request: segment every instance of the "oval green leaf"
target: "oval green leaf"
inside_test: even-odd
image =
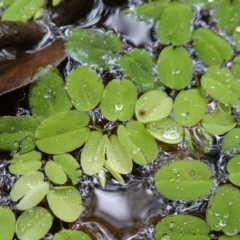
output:
[[[4,240],[12,240],[14,235],[15,230],[15,226],[16,222],[15,215],[10,209],[0,206],[0,226],[1,238]]]
[[[78,240],[76,239],[81,240],[91,240],[91,238],[86,234],[78,230],[70,230],[64,229],[54,235],[53,240]]]
[[[238,155],[234,157],[230,159],[230,160],[227,164],[227,170],[229,174],[228,177],[230,182],[234,184],[235,185],[240,186],[240,155]]]
[[[240,128],[235,128],[231,130],[224,136],[222,143],[222,148],[225,153],[229,155],[235,155],[236,153],[240,153]]]

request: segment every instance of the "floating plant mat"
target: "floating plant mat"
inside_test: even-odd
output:
[[[129,1],[119,11],[107,8],[108,1],[96,3],[86,20],[88,24],[82,23],[81,28],[68,26],[64,36],[64,47],[69,59],[58,67],[50,65],[42,66],[34,71],[29,88],[21,90],[26,94],[18,103],[16,114],[5,114],[0,117],[0,150],[5,160],[0,163],[0,232],[4,232],[4,240],[19,239],[23,240],[54,239],[148,239],[174,240],[211,239],[240,239],[240,214],[238,204],[240,197],[240,127],[240,66],[239,62],[240,0],[199,0],[191,1],[183,0]],[[2,20],[16,20],[29,21],[33,18],[41,18],[45,21],[48,8],[44,1],[24,0],[8,1],[0,1],[3,7]],[[130,21],[135,21],[137,30],[144,26],[151,26],[150,31],[135,31],[142,43],[136,46],[128,33],[134,30]],[[106,24],[102,25],[91,22],[96,10],[101,14],[101,9],[109,14],[103,17]],[[118,18],[121,25],[107,27],[112,18]],[[61,1],[52,1],[52,5],[61,6]]]

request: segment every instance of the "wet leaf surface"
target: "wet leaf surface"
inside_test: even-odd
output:
[[[53,240],[73,240],[77,239],[81,240],[79,239],[86,240],[91,240],[91,238],[86,234],[80,231],[76,230],[69,230],[63,229],[65,230],[62,230],[58,233],[54,235]]]
[[[8,208],[0,206],[0,226],[1,238],[5,240],[12,240],[14,235],[15,229],[16,220],[15,218],[15,214]]]
[[[227,165],[227,170],[229,174],[228,177],[230,182],[237,186],[240,186],[240,155],[238,155],[234,157],[230,159],[230,160]]]

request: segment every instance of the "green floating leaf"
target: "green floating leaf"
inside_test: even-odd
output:
[[[158,39],[161,43],[166,45],[171,44],[178,46],[182,45],[186,43],[190,40],[191,36],[191,23],[193,16],[192,10],[189,6],[176,3],[178,4],[172,4],[168,6],[170,7],[165,8],[162,13],[158,23],[157,30]]]
[[[142,90],[150,90],[157,87],[155,81],[156,77],[156,72],[154,71],[155,65],[153,58],[147,51],[138,49],[133,49],[129,54],[125,55],[122,56],[120,60],[120,64],[123,69],[129,78]]]
[[[193,42],[193,46],[198,56],[203,62],[204,64],[209,65],[221,65],[224,60],[230,60],[232,56],[233,52],[233,51],[230,44],[225,40],[211,31],[212,30],[201,28],[199,28],[193,32],[192,38]]]
[[[165,48],[164,48],[160,54],[158,60],[158,72],[161,83],[162,83],[166,86],[172,89],[180,90],[184,88],[190,83],[192,76],[193,71],[192,62],[191,58],[188,52],[188,51],[181,47],[174,48],[170,46]]]
[[[72,222],[78,219],[83,210],[81,197],[80,192],[73,187],[69,186],[66,186],[62,187],[55,187],[49,190],[48,194],[47,195],[47,199],[49,206],[52,211],[57,217],[63,221],[68,222]]]
[[[122,176],[110,166],[108,161],[105,161],[104,165],[108,172],[120,183],[124,185],[125,183],[125,182]]]
[[[231,114],[231,109],[230,105],[224,103],[218,102],[217,105],[218,109],[220,112],[224,112],[230,114]]]
[[[51,160],[50,160],[46,163],[45,168],[45,173],[51,182],[55,183],[56,184],[63,184],[67,182],[67,176],[66,174],[62,168],[59,164]]]
[[[169,199],[176,200],[183,200],[192,201],[196,200],[203,199],[210,195],[211,190],[213,187],[213,183],[210,179],[212,175],[211,169],[205,164],[199,161],[193,160],[179,160],[164,166],[156,173],[155,178],[155,185],[156,187],[162,195]]]
[[[52,0],[52,6],[57,6],[58,5],[62,2],[64,1],[62,0]]]
[[[65,46],[69,53],[70,53],[71,57],[83,64],[87,64],[96,67],[102,67],[106,69],[111,65],[114,65],[119,55],[113,53],[117,52],[122,48],[121,43],[117,36],[113,34],[109,33],[103,33],[96,31],[86,30],[82,29],[78,29],[72,31],[69,37],[69,39]]]
[[[3,7],[7,7],[11,5],[15,0],[1,0],[0,2],[0,6]]]
[[[193,8],[198,9],[203,9],[203,10],[211,8],[215,6],[219,1],[217,0],[177,0],[180,2],[184,4],[186,4]]]
[[[36,171],[40,168],[42,164],[41,159],[42,156],[40,152],[34,150],[32,151],[24,154],[20,154],[18,153],[13,155],[13,159],[10,162],[10,164],[9,169],[10,173],[18,175],[23,175],[31,171]]]
[[[176,144],[182,141],[183,137],[183,129],[181,125],[179,123],[172,119],[169,118],[165,118],[158,121],[156,121],[149,123],[146,127],[152,136],[161,141],[167,143],[172,144]]]
[[[240,83],[237,82],[234,77],[230,70],[227,68],[220,68],[216,66],[211,66],[207,71],[202,77],[201,80],[201,84],[203,88],[209,95],[223,103],[236,105],[240,104],[240,93],[239,91],[240,87]]]
[[[221,240],[240,240],[240,235],[235,235],[237,236],[230,236],[232,237],[228,236],[222,236],[218,239]]]
[[[72,105],[70,100],[65,89],[65,85],[63,80],[58,71],[55,67],[49,65],[38,69],[33,78],[33,82],[30,87],[29,98],[29,102],[32,115],[41,121],[57,113],[69,110],[71,109]]]
[[[203,220],[199,218],[193,216],[187,215],[175,215],[173,216],[168,216],[164,218],[156,225],[155,232],[155,239],[168,240],[210,240],[210,237],[207,235],[210,233],[210,229],[206,222]]]
[[[2,20],[17,21],[21,21],[25,22],[32,18],[38,9],[42,7],[44,3],[44,0],[15,0],[11,5],[11,6],[6,9],[3,13],[2,18]]]
[[[52,225],[52,217],[50,213],[44,208],[40,207],[34,207],[22,213],[18,219],[16,225],[16,233],[19,239],[22,240],[30,240],[28,239],[34,240],[38,240],[43,238],[48,232]]]
[[[182,90],[177,96],[174,102],[173,107],[173,111],[176,121],[180,123],[183,126],[189,127],[194,125],[198,123],[201,120],[205,113],[207,106],[207,100],[205,96],[197,89],[192,89],[188,90]]]
[[[206,217],[209,226],[215,231],[223,231],[225,235],[231,236],[236,235],[240,230],[240,223],[239,225],[240,213],[239,202],[240,194],[239,189],[230,184],[224,184],[218,188],[217,192],[211,197],[208,203]]]
[[[233,1],[221,0],[223,1],[218,1],[218,4],[216,4],[216,7],[214,16],[218,25],[221,29],[227,33],[230,33],[234,28],[240,21],[240,14],[239,16],[240,8],[240,4],[239,0],[231,0]]]
[[[57,114],[43,121],[41,125],[37,128],[36,133],[36,144],[40,150],[47,153],[54,154],[59,154],[69,152],[83,145],[87,139],[89,135],[90,130],[86,127],[90,120],[89,116],[85,113],[81,111],[77,110],[70,110],[72,111],[62,112]]]
[[[96,107],[99,103],[102,97],[104,87],[103,84],[98,76],[95,71],[91,70],[90,68],[82,66],[72,70],[69,74],[67,78],[67,85],[66,83],[67,91],[68,93],[71,98],[73,104],[76,109],[84,111],[88,111],[91,110]]]
[[[158,152],[158,148],[157,144],[155,140],[148,132],[145,128],[143,124],[137,121],[132,121],[127,123],[125,128],[123,125],[119,125],[118,129],[117,130],[118,137],[120,142],[125,148],[135,163],[142,165],[147,164],[153,161],[156,157]]]
[[[217,135],[221,135],[227,132],[236,126],[237,122],[236,124],[235,118],[231,115],[225,112],[213,112],[205,115],[202,120],[202,125],[206,131],[210,133],[211,134]]]
[[[53,240],[77,240],[75,239],[82,240],[91,240],[91,238],[86,234],[78,230],[68,230],[64,229],[54,235]]]
[[[238,56],[234,58],[233,61],[233,65],[231,67],[231,71],[236,78],[240,79],[240,56]]]
[[[100,108],[103,115],[107,120],[112,121],[121,120],[119,121],[124,121],[128,120],[133,116],[134,112],[134,108],[136,103],[137,97],[137,90],[134,84],[130,81],[125,79],[121,80],[113,79],[115,80],[110,81],[104,90],[103,96],[101,101]]]
[[[163,118],[168,116],[171,113],[173,105],[173,101],[166,93],[161,90],[153,90],[148,92],[147,92],[140,96],[136,103],[135,112],[135,113],[137,120],[143,123],[146,123],[159,120]]]
[[[235,185],[240,186],[240,155],[238,155],[234,157],[230,159],[230,160],[227,164],[227,170],[229,174],[228,177],[230,182],[234,184]]]
[[[222,143],[222,147],[223,151],[227,154],[232,155],[236,154],[238,151],[240,154],[240,128],[235,128],[231,130],[224,136]]]
[[[132,160],[129,154],[126,149],[122,146],[117,136],[115,135],[111,135],[109,139],[107,141],[107,162],[110,167],[115,171],[118,173],[123,174],[127,174],[131,172],[132,170],[133,165]]]
[[[31,151],[35,148],[35,139],[34,134],[39,124],[39,123],[34,117],[28,116],[22,116],[18,117],[1,117],[0,120],[0,150],[11,151],[18,151],[18,149],[21,154]]]
[[[1,238],[4,240],[12,240],[14,235],[15,230],[15,226],[16,222],[15,215],[10,209],[0,206],[0,226]]]
[[[37,171],[35,172],[30,172],[22,176],[16,181],[11,190],[10,195],[11,200],[16,202],[16,201],[20,200],[20,202],[16,205],[18,210],[24,210],[29,209],[35,206],[40,203],[47,193],[49,189],[49,184],[48,182],[44,182],[44,177],[43,173]]]
[[[100,171],[103,167],[105,159],[105,150],[106,146],[107,136],[102,134],[101,132],[96,131],[92,131],[89,136],[88,140],[86,142],[81,154],[81,165],[84,172],[89,175],[93,175],[99,173]]]
[[[236,27],[234,31],[232,36],[234,41],[235,41],[237,47],[240,51],[240,25]]]

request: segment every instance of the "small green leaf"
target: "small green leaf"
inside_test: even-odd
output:
[[[190,40],[191,36],[191,23],[193,16],[192,9],[188,6],[183,4],[179,4],[178,3],[174,4],[170,4],[169,7],[165,8],[162,13],[158,23],[157,30],[158,39],[161,43],[166,45],[171,44],[178,46],[182,45],[186,43]]]
[[[64,1],[62,0],[52,0],[52,6],[57,6],[58,5],[62,2]]]
[[[236,45],[239,51],[240,49],[240,25],[236,27],[233,33],[233,37],[232,35],[234,42],[235,40]]]
[[[226,235],[231,236],[236,235],[240,230],[239,218],[240,214],[239,202],[240,194],[239,189],[230,184],[224,184],[218,188],[216,192],[210,199],[208,203],[207,210],[206,219],[210,227],[215,231],[223,231]]]
[[[227,164],[227,170],[229,174],[228,177],[230,182],[234,184],[235,185],[240,186],[240,155],[238,155],[234,157],[230,159],[230,160]]]
[[[77,110],[70,110],[72,111],[62,112],[57,114],[43,121],[41,125],[37,128],[36,133],[36,144],[39,149],[47,153],[54,154],[59,154],[69,152],[83,145],[86,140],[87,140],[90,130],[85,127],[89,122],[90,118],[87,114],[81,111]]]
[[[233,59],[233,63],[231,67],[231,71],[236,78],[240,79],[240,56],[238,56]]]
[[[149,123],[146,127],[152,136],[161,141],[167,143],[172,144],[176,144],[182,141],[183,137],[183,129],[181,125],[177,122],[174,120],[170,118],[163,118],[163,119]]]
[[[228,236],[222,236],[218,239],[221,240],[240,240],[240,235],[235,235],[237,236],[230,236],[232,237]]]
[[[218,102],[217,105],[218,109],[220,112],[224,112],[230,114],[231,114],[231,109],[230,105],[224,103]]]
[[[161,83],[172,89],[180,90],[184,88],[190,83],[192,76],[193,72],[192,61],[188,51],[181,47],[174,48],[170,46],[165,48],[164,48],[160,54],[158,60],[158,72]]]
[[[45,67],[39,68],[33,77],[33,82],[30,87],[29,96],[29,102],[32,115],[41,121],[57,113],[69,110],[71,109],[72,105],[70,100],[65,89],[65,85],[63,80],[58,71],[55,67],[49,65]]]
[[[121,144],[117,136],[115,135],[111,135],[109,139],[107,139],[107,162],[110,167],[115,171],[121,174],[127,174],[131,172],[132,170],[133,165],[132,160],[130,156],[126,150]]]
[[[98,179],[99,177],[100,184],[102,188],[105,188],[106,184],[106,178],[105,171],[102,169],[101,169],[98,174]]]
[[[135,49],[126,55],[123,55],[120,60],[120,64],[123,69],[129,78],[130,79],[142,90],[150,90],[156,87],[156,85],[155,81],[156,77],[155,64],[153,58],[147,51],[138,49]]]
[[[91,240],[91,238],[86,234],[78,230],[68,230],[64,229],[54,235],[53,240],[77,240],[75,239],[82,240]]]
[[[205,164],[199,161],[193,160],[180,160],[178,161],[174,161],[169,164],[164,166],[156,173],[155,178],[155,185],[156,187],[162,195],[169,199],[176,200],[184,200],[191,201],[196,200],[203,199],[210,195],[211,191],[213,187],[213,183],[210,179],[212,175],[211,169]]]
[[[210,229],[206,222],[203,220],[194,216],[186,215],[175,215],[171,216],[168,216],[164,218],[156,225],[155,232],[155,239],[168,240],[210,240],[210,237],[207,235],[210,233]]]
[[[135,163],[142,165],[147,164],[153,161],[156,157],[158,152],[158,148],[157,144],[155,140],[148,132],[145,128],[143,124],[137,121],[132,121],[127,123],[125,128],[123,125],[119,125],[118,129],[117,130],[118,137],[120,142],[125,148]]]
[[[106,146],[107,136],[102,134],[101,132],[96,131],[92,131],[89,136],[88,140],[86,142],[81,154],[81,165],[84,172],[89,175],[93,175],[99,173],[99,172],[103,167],[105,159],[105,150]]]
[[[63,184],[67,182],[67,178],[66,174],[62,168],[59,164],[51,160],[50,160],[46,163],[45,168],[45,173],[51,182],[55,183],[56,184]]]
[[[107,120],[112,121],[121,120],[119,121],[124,121],[128,120],[133,116],[134,112],[134,108],[136,103],[137,97],[137,90],[134,84],[130,81],[125,79],[121,80],[113,79],[115,80],[110,81],[104,90],[103,96],[101,101],[100,108],[103,115]]]
[[[11,6],[6,9],[3,13],[2,18],[2,20],[17,21],[21,21],[25,22],[32,18],[38,9],[42,7],[44,3],[44,0],[15,0],[11,5]]]
[[[233,51],[230,44],[225,40],[211,31],[212,30],[201,28],[199,28],[193,32],[192,38],[193,42],[193,46],[196,52],[198,57],[202,60],[204,64],[209,65],[221,65],[224,60],[230,60],[232,56],[233,52]]]
[[[19,210],[24,210],[29,209],[35,206],[39,203],[40,203],[47,193],[49,189],[49,184],[48,182],[44,182],[44,177],[43,173],[37,171],[35,172],[30,172],[22,176],[16,181],[11,190],[10,195],[11,200],[16,202],[16,201],[20,200],[20,202],[16,205]]]
[[[196,89],[191,89],[189,90],[182,90],[177,96],[174,102],[173,107],[173,111],[175,118],[175,120],[179,122],[182,126],[190,127],[196,124],[201,120],[205,113],[207,106],[207,101],[206,97],[202,94],[201,94],[200,90]]]
[[[104,165],[107,170],[114,178],[115,179],[120,183],[124,185],[125,183],[125,182],[122,176],[110,166],[108,161],[105,161]]]
[[[7,208],[0,206],[0,225],[1,239],[6,240],[12,240],[14,235],[15,230],[15,226],[16,222],[15,215],[9,208]]]
[[[240,128],[235,128],[231,130],[224,136],[222,143],[222,147],[223,151],[227,154],[232,155],[236,154],[238,151],[240,154]]]
[[[84,111],[88,111],[91,110],[96,107],[99,103],[102,97],[104,87],[103,84],[98,76],[95,71],[94,71],[87,67],[85,67],[81,66],[77,68],[72,70],[69,74],[67,78],[67,85],[66,83],[67,91],[68,93],[71,98],[73,104],[76,109]]]
[[[64,44],[69,53],[72,58],[79,62],[83,64],[87,64],[94,67],[99,67],[108,68],[112,65],[114,65],[119,55],[113,53],[117,52],[122,48],[121,43],[117,36],[113,34],[109,33],[104,33],[97,31],[81,29],[77,29],[72,31],[70,35],[67,43]]]
[[[36,171],[40,168],[42,164],[41,159],[41,153],[34,150],[32,151],[24,154],[20,154],[18,153],[13,155],[13,159],[10,162],[10,164],[9,169],[10,173],[17,175],[23,175],[31,171]]]
[[[18,219],[16,225],[16,233],[19,239],[22,240],[38,240],[43,238],[48,232],[52,225],[52,217],[50,213],[44,208],[40,207],[34,207],[22,213]]]
[[[161,90],[153,90],[143,94],[137,101],[135,109],[135,113],[137,120],[143,123],[146,123],[159,120],[163,118],[168,116],[171,113],[173,105],[173,101],[166,93]]]
[[[69,186],[66,186],[62,187],[55,187],[49,190],[48,194],[47,195],[47,199],[49,206],[52,211],[57,217],[63,221],[68,222],[72,222],[78,219],[83,210],[81,197],[80,192],[73,187]]]

